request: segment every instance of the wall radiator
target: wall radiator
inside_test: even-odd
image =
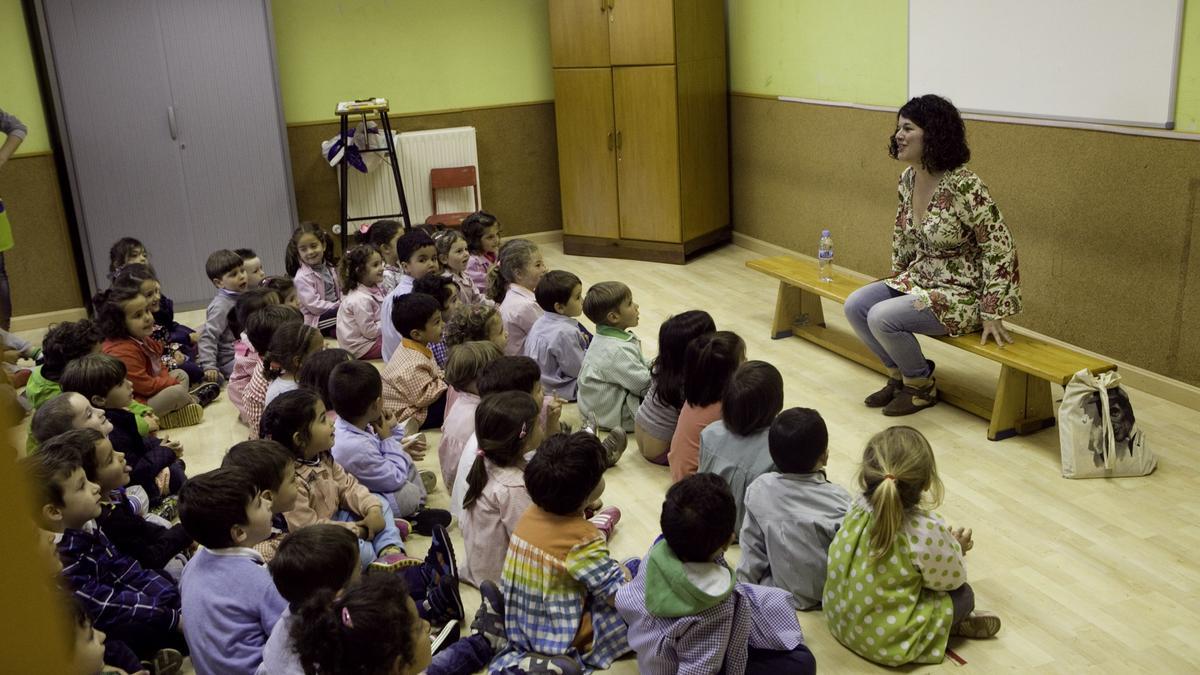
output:
[[[433,212],[429,176],[431,169],[457,166],[478,165],[475,127],[457,127],[452,128],[407,132],[394,135],[410,218],[412,225],[421,224]],[[367,215],[399,212],[399,207],[395,192],[393,177],[388,163],[384,161],[373,166],[368,173],[364,174],[353,169],[349,171],[348,216],[352,218]],[[474,210],[474,198],[469,188],[439,190],[439,207],[442,212],[469,212]],[[370,221],[355,222],[353,232]]]

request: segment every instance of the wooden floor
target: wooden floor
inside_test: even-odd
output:
[[[975,672],[1148,673],[1200,672],[1200,466],[1200,413],[1133,390],[1131,396],[1139,421],[1159,459],[1159,470],[1151,477],[1115,480],[1069,481],[1059,476],[1058,433],[1053,429],[996,443],[986,440],[986,421],[944,404],[902,420],[922,431],[933,444],[947,495],[940,512],[951,522],[974,528],[975,548],[966,560],[979,607],[999,612],[1005,624],[996,640],[951,642],[951,647]],[[776,282],[743,266],[758,254],[732,245],[704,255],[685,266],[565,256],[558,244],[541,245],[548,267],[571,270],[587,284],[614,279],[628,282],[641,309],[641,326],[636,329],[648,357],[656,353],[657,326],[669,315],[694,308],[709,310],[720,329],[737,331],[748,343],[748,358],[770,361],[783,372],[787,405],[819,409],[830,428],[830,478],[850,489],[865,440],[890,423],[860,402],[882,384],[879,375],[797,338],[774,340],[769,338]],[[667,469],[646,463],[633,448],[607,475],[606,504],[620,506],[624,515],[610,546],[615,557],[642,556],[657,533],[662,496],[670,482]],[[246,433],[225,397],[208,410],[204,425],[171,433],[185,444],[190,474],[216,467],[223,452]],[[807,640],[823,672],[866,672],[886,670],[856,657],[832,638],[819,611],[798,615]],[[998,369],[982,359],[933,343],[928,350],[942,374],[974,379],[984,391],[993,386]],[[830,325],[846,328],[839,305],[828,305],[825,312]],[[463,599],[471,615],[478,604],[478,592],[463,584]],[[637,673],[635,660],[617,661],[611,672]],[[448,494],[441,485],[431,496],[431,506],[445,506]],[[429,540],[414,536],[409,549],[423,554]],[[200,326],[202,311],[180,316],[182,322]],[[912,668],[917,672],[956,668],[948,661],[940,666]],[[574,406],[567,407],[563,420],[578,421]],[[435,469],[436,453],[431,452],[421,466]],[[734,565],[741,553],[733,548],[728,557]],[[461,548],[461,537],[454,526],[455,543]]]

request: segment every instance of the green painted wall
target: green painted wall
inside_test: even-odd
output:
[[[486,106],[553,99],[547,0],[273,0],[277,59],[286,120],[291,123],[331,119],[336,101],[376,96],[389,98],[394,112],[414,112]]]
[[[20,0],[0,0],[0,108],[18,117],[29,129],[29,133],[16,155],[49,151],[49,140],[45,130],[46,126],[26,24]]]
[[[907,98],[907,62],[908,2],[900,0],[728,0],[731,88],[733,92],[893,106],[901,106]],[[1176,131],[1200,132],[1200,0],[1187,0],[1176,111]]]

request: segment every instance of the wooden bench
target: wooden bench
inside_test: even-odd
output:
[[[1065,385],[1077,371],[1086,368],[1094,374],[1117,369],[1115,364],[1028,336],[1010,332],[1015,342],[1002,348],[993,342],[980,346],[979,333],[935,339],[1000,363],[1001,371],[995,394],[992,398],[942,378],[937,382],[941,400],[989,420],[988,439],[997,441],[1019,434],[1032,433],[1056,424],[1050,383]],[[746,266],[780,280],[771,337],[778,339],[796,335],[886,375],[886,368],[855,334],[826,328],[821,302],[824,298],[843,304],[851,293],[867,283],[836,271],[831,282],[820,282],[816,262],[787,255],[747,261]]]

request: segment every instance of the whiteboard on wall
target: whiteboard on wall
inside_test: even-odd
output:
[[[909,97],[935,92],[952,100],[960,109],[971,112],[1173,129],[1179,52],[1184,0],[909,0]]]

